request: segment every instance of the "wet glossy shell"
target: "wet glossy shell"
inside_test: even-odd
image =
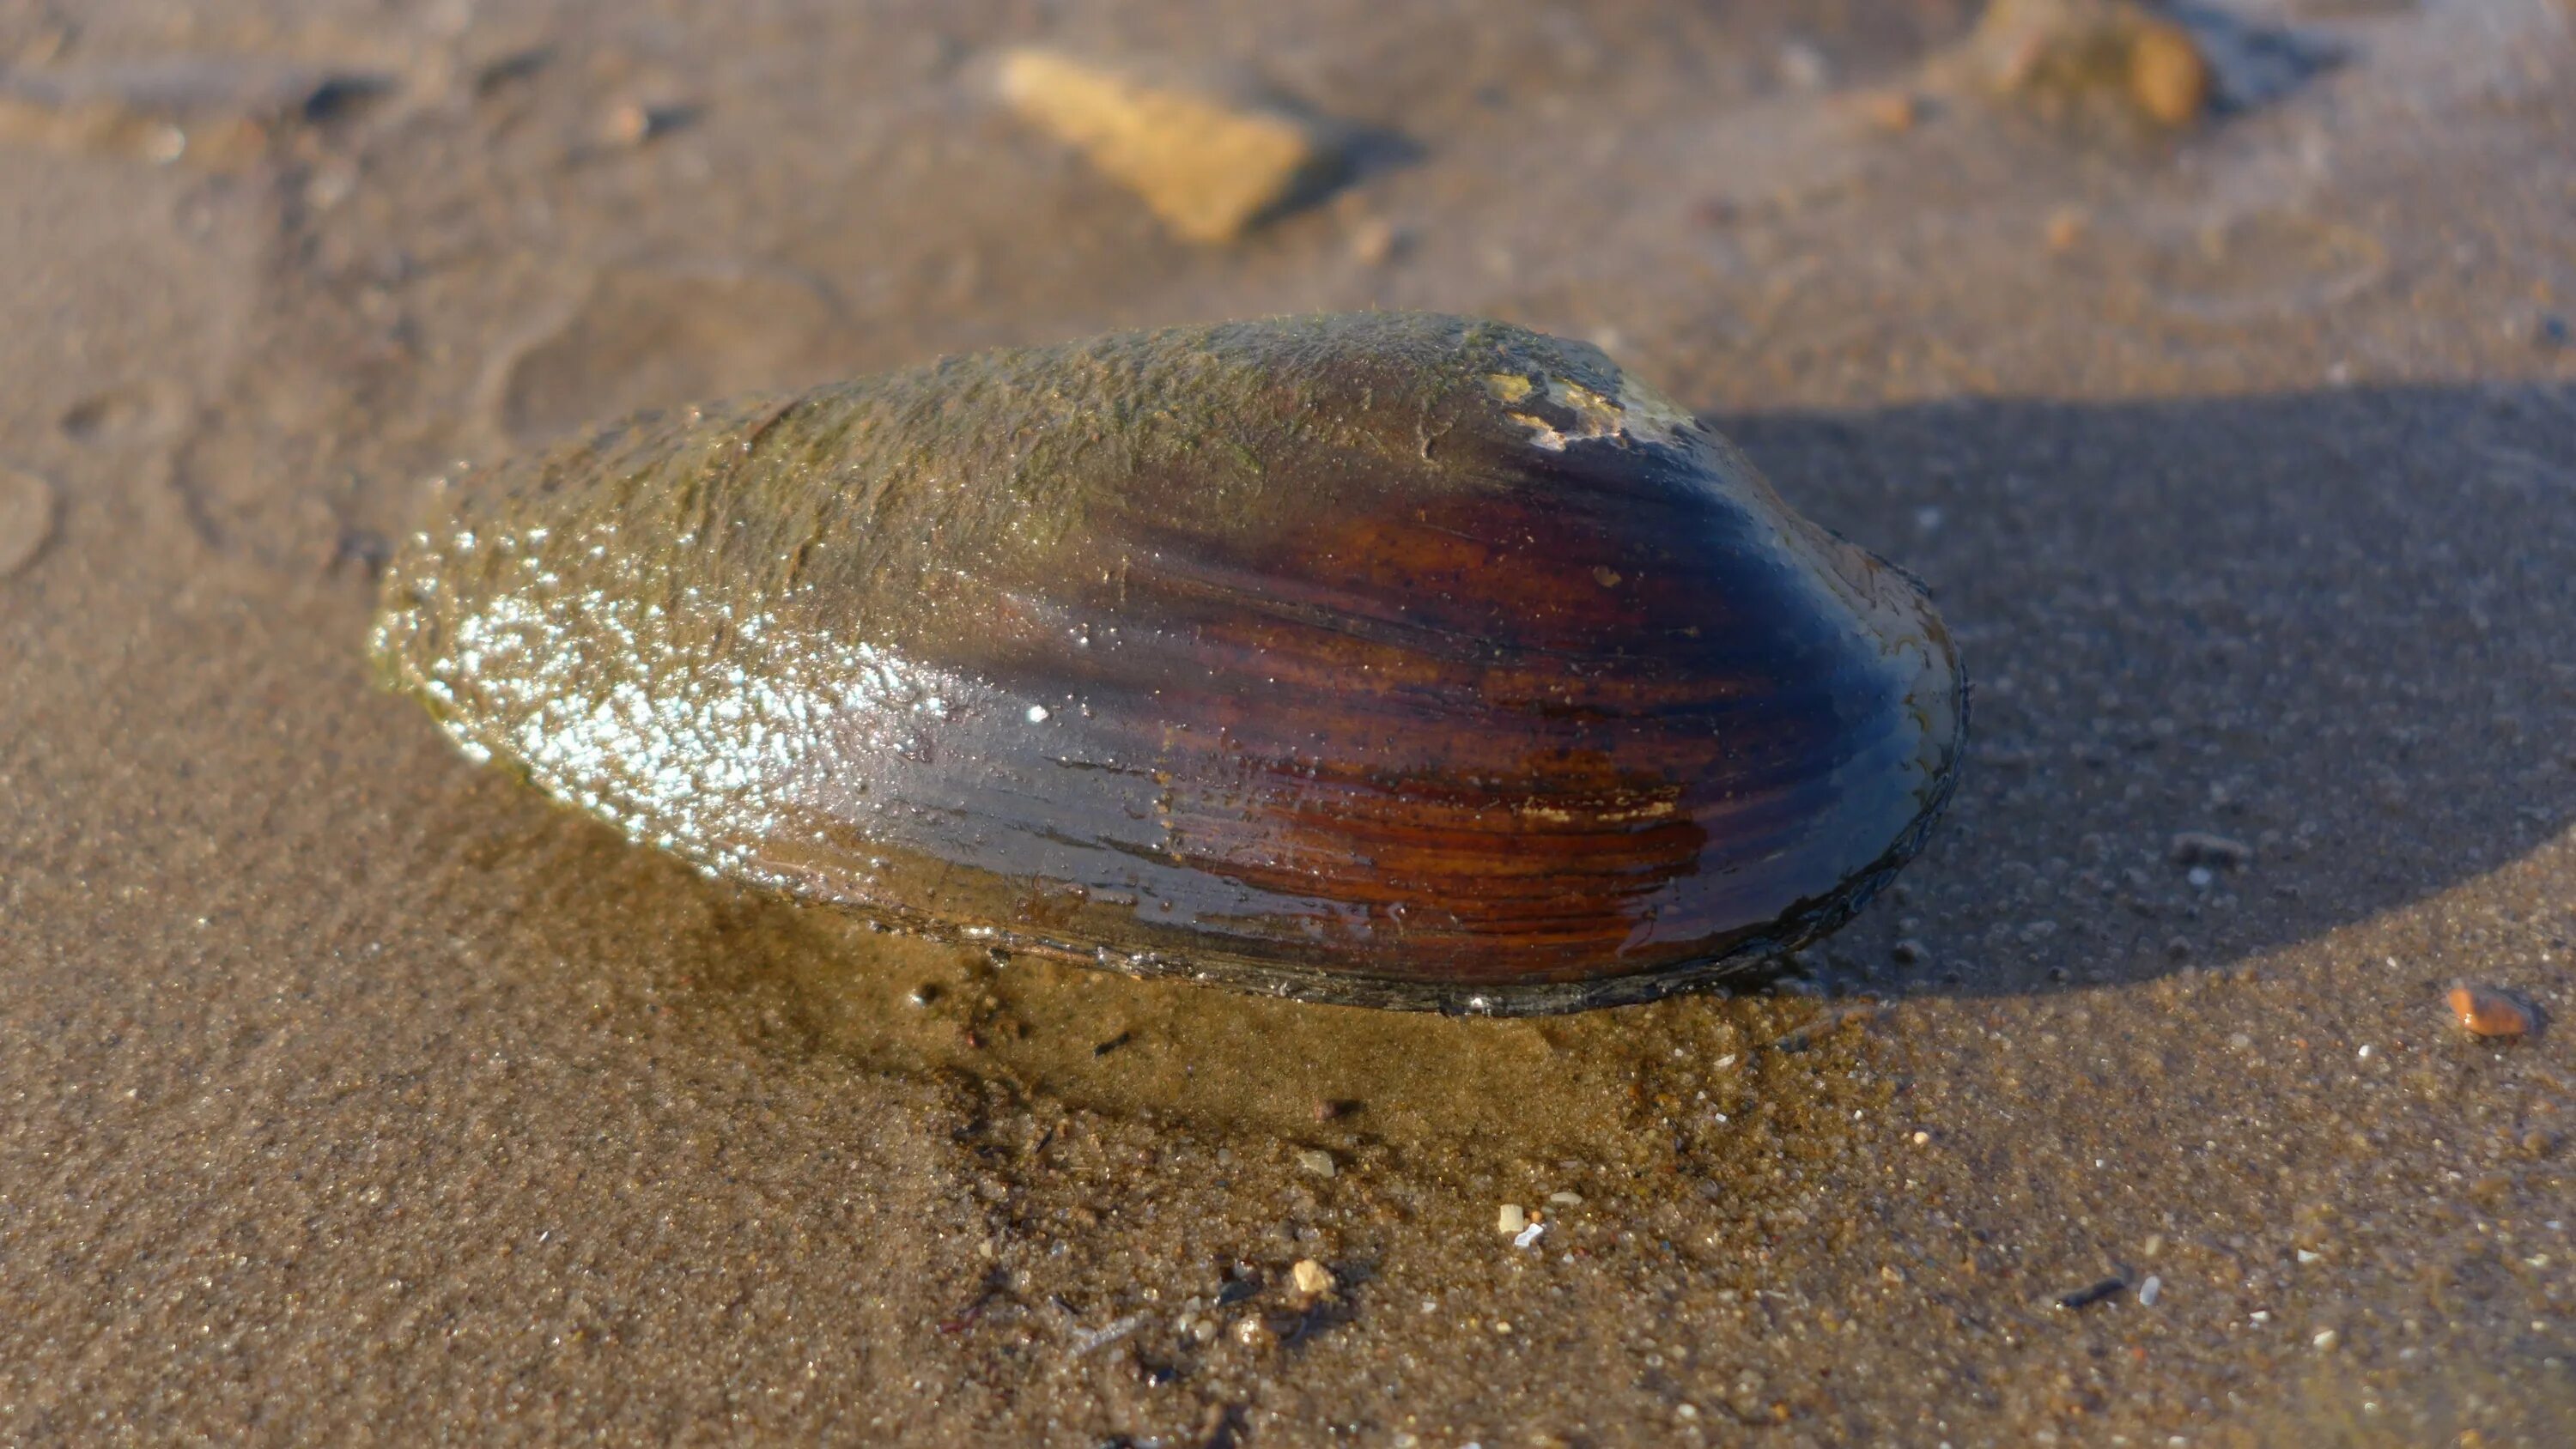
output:
[[[1591,348],[1491,322],[1422,314],[1351,314],[1164,331],[968,357],[785,397],[634,417],[572,444],[451,480],[390,571],[375,653],[471,755],[508,760],[545,791],[716,872],[915,931],[1321,1000],[1501,1013],[1639,1000],[1752,967],[1843,919],[1917,849],[1948,792],[1963,736],[1963,689],[1950,639],[1911,578],[1793,515],[1734,448]]]

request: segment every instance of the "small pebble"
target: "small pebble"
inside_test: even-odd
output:
[[[2138,1298],[2142,1306],[2153,1307],[2161,1296],[2161,1276],[2151,1274],[2139,1285]]]
[[[1558,1190],[1549,1194],[1547,1200],[1551,1205],[1570,1207],[1582,1205],[1584,1200],[1579,1193],[1571,1190]]]
[[[2211,65],[2190,32],[2146,0],[1989,0],[1968,44],[1970,51],[1985,58],[1991,86],[2039,102],[2047,113],[2101,100],[2114,103],[2159,126],[2177,129],[2196,120],[2211,103],[2215,80]]]
[[[625,147],[641,146],[689,123],[696,118],[699,109],[694,105],[671,102],[651,104],[625,99],[612,106],[604,115],[599,132],[602,141],[610,145]]]
[[[1234,1327],[1234,1336],[1237,1342],[1246,1348],[1258,1351],[1276,1347],[1278,1340],[1277,1335],[1257,1314],[1240,1320]]]
[[[41,477],[0,466],[0,579],[4,579],[27,567],[50,539],[55,527],[55,507],[52,489]]]
[[[1336,1174],[1336,1164],[1330,1153],[1319,1149],[1305,1149],[1298,1152],[1297,1159],[1301,1169],[1318,1176],[1332,1179]]]
[[[2129,87],[2136,105],[2152,119],[2170,128],[2188,125],[2208,106],[2213,88],[2212,69],[2188,31],[2175,24],[2158,20],[2141,25],[2131,42]]]
[[[2473,1035],[2489,1038],[2522,1036],[2533,1032],[2538,1026],[2537,1014],[2533,1009],[2502,990],[2481,984],[2462,984],[2451,987],[2446,1000],[2459,1025]]]
[[[2119,1294],[2127,1285],[2119,1277],[2109,1277],[2083,1288],[2060,1295],[2055,1301],[2058,1308],[2071,1311],[2084,1309]]]
[[[2238,840],[2208,832],[2187,831],[2174,834],[2169,844],[2168,859],[2173,864],[2187,866],[2213,866],[2229,869],[2240,868],[2252,863],[2255,853],[2253,847]]]
[[[1499,1208],[1496,1220],[1497,1231],[1504,1234],[1517,1235],[1528,1225],[1528,1217],[1522,1205],[1515,1203],[1504,1203]]]
[[[2083,240],[2090,226],[2088,214],[2077,208],[2061,208],[2051,214],[2046,223],[2043,235],[2044,244],[2052,254],[2064,255],[2073,251]]]
[[[614,105],[602,120],[601,131],[602,139],[613,145],[633,146],[643,144],[652,134],[651,113],[645,106],[629,101]]]
[[[1292,1284],[1297,1292],[1308,1297],[1323,1297],[1332,1293],[1337,1285],[1333,1273],[1319,1262],[1311,1258],[1298,1260],[1291,1268]]]
[[[1860,114],[1876,129],[1892,135],[1905,133],[1914,128],[1924,118],[1924,102],[1920,96],[1908,90],[1890,90],[1870,93],[1860,100]]]

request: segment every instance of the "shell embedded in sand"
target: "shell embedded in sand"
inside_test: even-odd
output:
[[[545,791],[715,872],[931,934],[1318,1000],[1494,1012],[1550,1011],[1639,999],[1751,969],[1841,921],[1918,849],[1949,791],[1964,737],[1964,687],[1949,637],[1913,579],[1792,514],[1733,447],[1590,347],[1470,318],[1378,312],[1168,330],[966,357],[790,396],[646,415],[446,483],[389,572],[375,653],[472,755],[508,760]]]

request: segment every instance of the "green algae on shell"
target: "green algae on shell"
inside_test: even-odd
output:
[[[1843,920],[1919,848],[1948,795],[1964,738],[1965,688],[1950,638],[1912,578],[1791,513],[1734,447],[1591,348],[1489,320],[1370,312],[1176,329],[964,357],[788,396],[637,415],[550,450],[450,479],[389,570],[373,651],[472,757],[506,760],[545,791],[706,869],[913,931],[1313,1000],[1498,1013],[1578,1010],[1750,973]]]

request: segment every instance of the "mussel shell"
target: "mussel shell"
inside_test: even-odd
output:
[[[1487,320],[1372,312],[1178,329],[966,357],[790,396],[632,417],[570,444],[452,479],[390,568],[374,651],[393,683],[418,695],[469,753],[511,761],[542,789],[713,872],[856,910],[903,929],[1322,1000],[1494,1012],[1548,1011],[1639,999],[1750,968],[1842,920],[1918,848],[1949,791],[1964,735],[1964,688],[1951,641],[1915,580],[1793,514],[1731,445],[1589,347]]]

